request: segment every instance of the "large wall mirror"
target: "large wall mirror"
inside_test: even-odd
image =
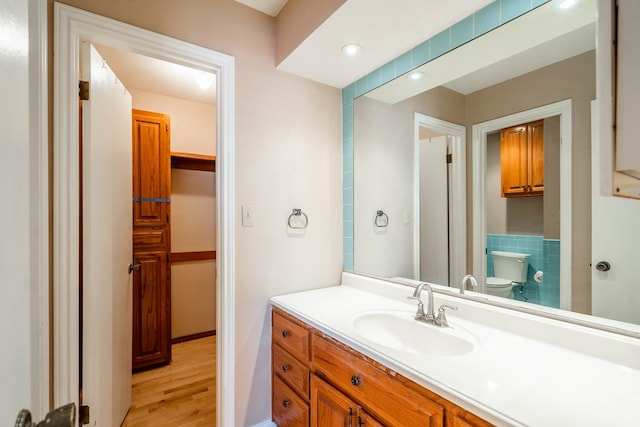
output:
[[[596,30],[597,0],[579,0],[572,8],[560,8],[560,1],[550,1],[501,26],[353,100],[353,272],[400,280],[419,280],[459,288],[464,275],[472,271],[480,282],[477,291],[521,306],[560,309],[591,315],[591,170],[592,104],[596,97]]]

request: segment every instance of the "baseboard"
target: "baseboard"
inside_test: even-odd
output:
[[[197,339],[206,337],[215,336],[216,334],[216,330],[211,330],[213,331],[207,331],[180,337],[174,338],[171,339],[171,345],[176,344]]]
[[[258,424],[256,424],[253,426],[251,427],[277,427],[277,425],[273,422],[270,420],[266,421],[264,421]]]

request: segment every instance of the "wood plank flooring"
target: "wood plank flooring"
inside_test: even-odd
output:
[[[172,361],[170,365],[133,374],[132,380],[132,406],[122,425],[124,427],[157,426],[216,426],[216,336],[212,336],[172,345]]]

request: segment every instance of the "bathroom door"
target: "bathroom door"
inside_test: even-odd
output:
[[[132,260],[131,216],[132,185],[131,120],[131,96],[91,44],[83,42],[81,60],[82,80],[90,81],[90,99],[82,102],[82,264],[83,271],[82,288],[82,319],[81,404],[90,406],[90,424],[102,426],[117,426],[121,424],[129,408],[131,400],[131,366],[132,278],[129,272],[129,265]]]
[[[640,214],[640,200],[636,200],[610,196],[601,196],[600,191],[601,175],[600,158],[601,148],[597,126],[598,121],[595,100],[592,104],[592,265],[592,315],[638,324],[640,323],[640,295],[637,276],[637,244],[640,240],[640,229],[636,226]],[[610,267],[608,271],[598,270],[597,264],[605,261]],[[608,170],[604,173],[612,173]]]
[[[447,156],[448,148],[447,136],[442,135],[420,140],[419,146],[420,206],[420,246],[419,250],[420,258],[420,280],[445,285],[450,285],[449,267],[449,184]]]

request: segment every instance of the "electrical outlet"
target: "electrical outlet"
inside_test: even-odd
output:
[[[245,227],[253,227],[254,225],[254,206],[247,206],[243,205],[241,211],[242,209],[242,226]]]

